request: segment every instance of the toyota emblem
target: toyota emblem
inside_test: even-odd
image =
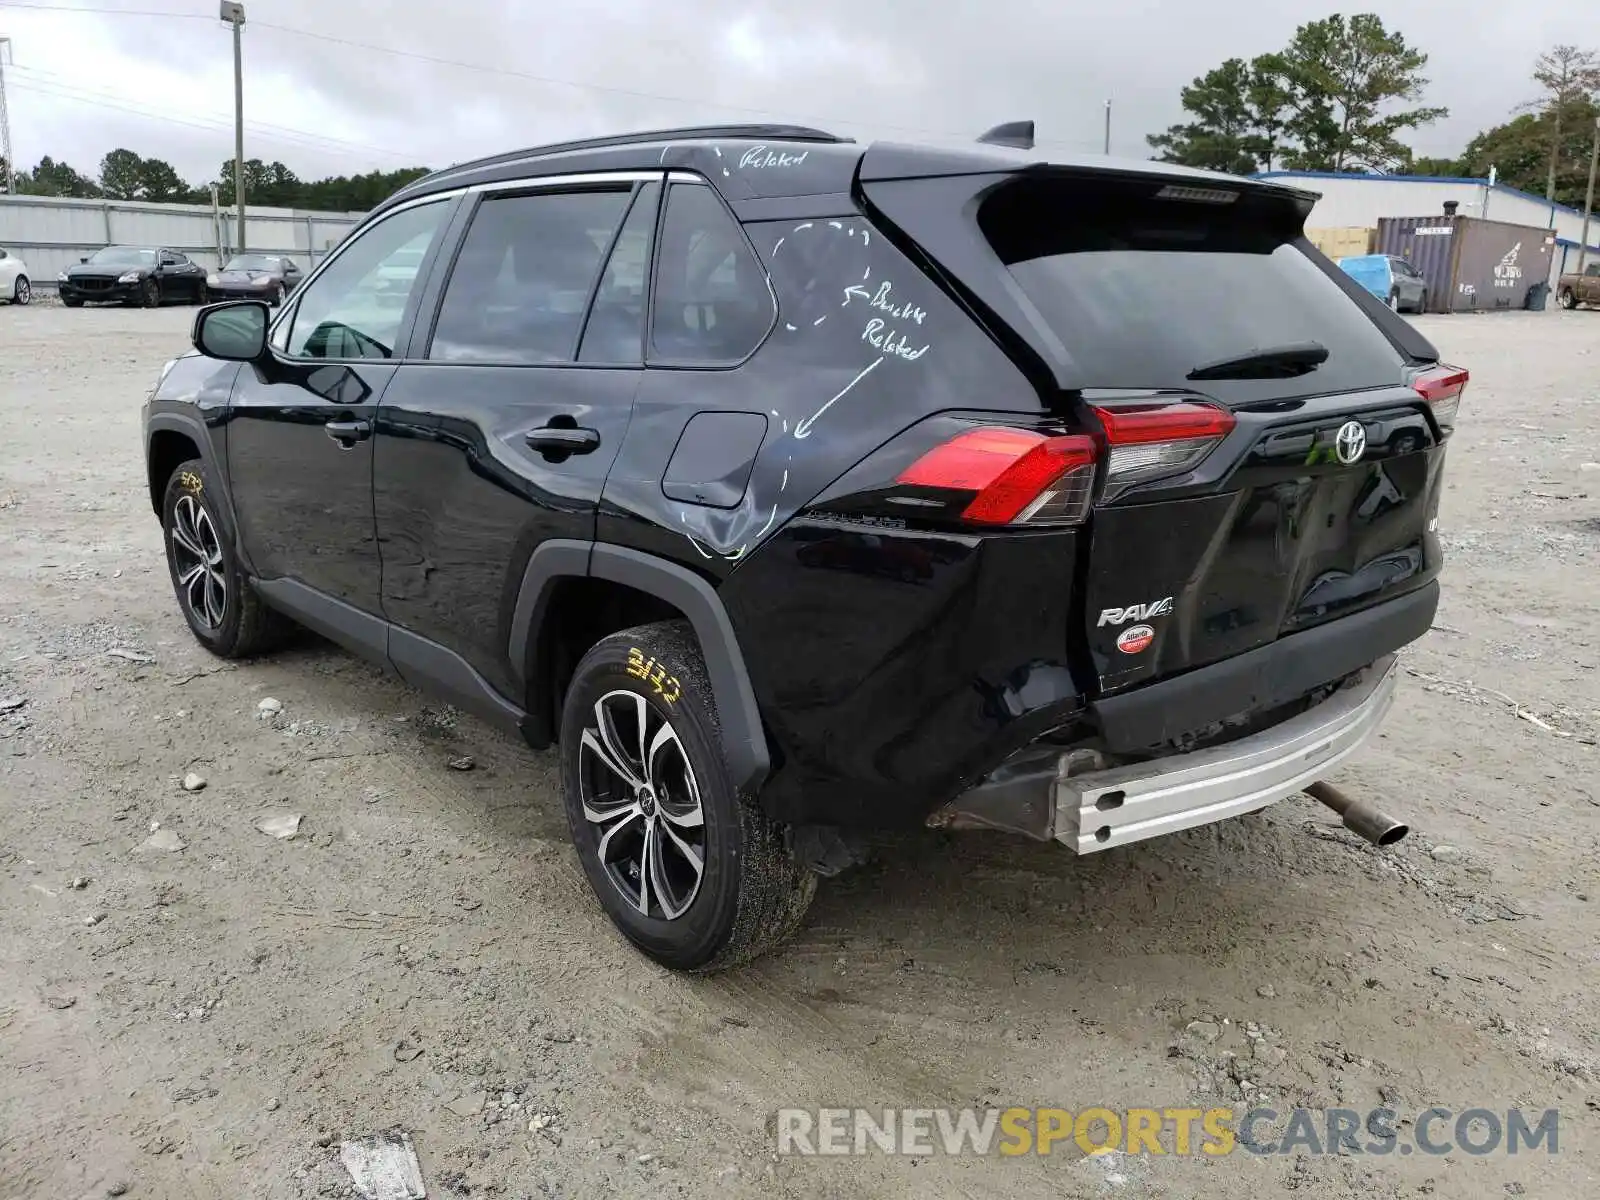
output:
[[[1366,436],[1364,428],[1360,422],[1352,420],[1347,422],[1338,429],[1335,439],[1335,450],[1338,460],[1343,464],[1353,464],[1363,457],[1366,447]]]

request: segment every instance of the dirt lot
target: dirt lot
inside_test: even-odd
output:
[[[1237,822],[1091,858],[998,836],[927,834],[885,846],[879,863],[824,887],[805,927],[783,955],[714,979],[676,978],[628,950],[591,900],[565,835],[553,757],[536,755],[317,641],[247,666],[213,661],[191,641],[171,594],[139,453],[139,403],[163,361],[183,346],[191,312],[0,310],[0,815],[0,1197],[291,1197],[348,1195],[339,1139],[399,1126],[413,1131],[431,1196],[1071,1196],[1594,1197],[1600,1090],[1600,791],[1594,780],[1600,712],[1600,312],[1424,319],[1447,356],[1473,369],[1441,523],[1451,555],[1438,627],[1405,656],[1408,676],[1382,739],[1336,779],[1414,822],[1413,838],[1390,852],[1357,843],[1305,797]],[[786,1105],[1277,1107],[1561,1109],[1560,1154],[1086,1157],[1068,1141],[1047,1158],[776,1158],[773,1114]],[[298,838],[276,841],[255,822],[282,812],[303,815]]]

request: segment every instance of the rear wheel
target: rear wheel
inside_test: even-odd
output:
[[[673,970],[713,971],[737,965],[774,947],[798,926],[815,891],[816,876],[800,865],[787,847],[782,830],[736,793],[723,760],[715,705],[699,647],[685,622],[663,622],[623,631],[597,642],[578,665],[565,700],[560,737],[565,805],[579,858],[599,901],[619,931],[648,956]]]
[[[246,657],[268,649],[278,641],[288,622],[261,602],[241,570],[219,511],[215,480],[201,458],[182,463],[169,478],[163,501],[163,527],[169,570],[179,605],[196,639],[210,651],[224,658]]]
[[[15,281],[13,289],[12,302],[20,306],[27,306],[31,301],[31,285],[26,276],[19,275]]]
[[[149,308],[159,307],[162,298],[160,285],[156,279],[147,279],[141,287],[140,300],[143,306]]]
[[[1577,307],[1577,299],[1575,294],[1571,288],[1564,288],[1560,295],[1560,302],[1563,308],[1571,311]]]

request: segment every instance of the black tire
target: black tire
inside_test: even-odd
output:
[[[1401,311],[1399,293],[1397,289],[1390,291],[1388,299],[1388,306],[1392,311],[1397,312]]]
[[[75,308],[82,306],[83,302],[82,298],[70,297],[61,297],[61,301],[64,307]]]
[[[283,284],[279,283],[275,287],[269,302],[271,307],[275,308],[279,307],[283,304],[285,297],[285,292]]]
[[[25,275],[19,275],[14,284],[12,298],[12,303],[19,306],[26,306],[30,304],[32,295],[30,282]]]
[[[709,973],[743,963],[773,948],[798,926],[816,890],[816,876],[798,863],[786,845],[783,830],[735,792],[722,755],[718,717],[700,649],[686,622],[662,622],[626,630],[603,639],[588,651],[576,669],[564,702],[560,738],[564,799],[574,843],[595,894],[619,931],[647,956],[672,969]],[[613,767],[596,708],[603,703],[611,717],[608,730],[615,746],[638,746],[648,736],[654,755],[622,753],[636,781],[628,784]],[[652,837],[660,839],[659,878],[643,867]],[[691,888],[692,862],[682,848],[697,852],[704,867]],[[701,825],[694,829],[690,804],[697,789]],[[584,815],[586,810],[619,816],[597,822]],[[608,858],[624,860],[609,867],[600,860],[605,841]],[[635,714],[642,712],[649,732],[641,734]],[[641,885],[626,893],[631,872]]]
[[[202,281],[197,287],[195,293],[194,301],[196,305],[203,306],[209,302],[208,289],[207,285]]]
[[[159,307],[162,301],[162,292],[159,282],[153,278],[145,280],[141,287],[139,300],[142,306],[148,308]]]
[[[1563,308],[1570,311],[1576,309],[1578,305],[1577,299],[1575,293],[1569,288],[1562,290],[1560,297],[1560,302]]]
[[[262,603],[239,566],[217,497],[219,485],[201,458],[180,463],[168,480],[163,500],[162,523],[169,572],[179,606],[196,639],[213,653],[225,658],[241,658],[261,653],[278,643],[289,622]],[[205,551],[206,565],[192,582],[187,578],[202,557],[196,550]]]
[[[1417,306],[1413,311],[1418,314],[1425,314],[1428,310],[1428,294],[1425,289],[1419,296]]]

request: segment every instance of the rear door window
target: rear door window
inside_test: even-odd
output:
[[[770,331],[777,313],[766,274],[735,219],[708,185],[677,183],[670,186],[661,228],[653,296],[650,338],[651,361],[667,365],[711,366],[736,364],[752,353]]]
[[[511,364],[572,362],[576,354],[585,311],[603,260],[629,203],[631,188],[486,197],[474,215],[448,282],[428,356],[437,361]]]
[[[1243,197],[1227,204],[1214,201],[1219,189],[1182,189],[1205,194],[1209,199],[1158,198],[1165,180],[1106,181],[1072,178],[1019,182],[996,193],[979,213],[983,232],[1015,280],[1082,370],[1089,386],[1100,388],[1196,388],[1231,402],[1362,389],[1397,384],[1402,358],[1381,330],[1299,246],[1301,220],[1291,207],[1273,198]],[[1288,378],[1188,381],[1189,372],[1202,365],[1265,349],[1317,341],[1330,352],[1326,361],[1309,372]]]
[[[642,363],[646,315],[646,297],[653,234],[661,188],[659,183],[647,183],[639,189],[613,245],[605,268],[601,275],[585,325],[578,357],[583,362],[634,365]]]

